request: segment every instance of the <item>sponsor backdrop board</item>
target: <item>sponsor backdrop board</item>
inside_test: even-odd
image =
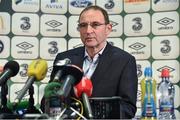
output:
[[[143,78],[143,72],[145,67],[152,66],[153,70],[153,76],[159,84],[160,80],[160,73],[163,68],[168,68],[170,71],[170,80],[175,86],[175,109],[176,117],[180,120],[180,21],[180,13],[179,0],[0,0],[0,66],[4,66],[9,60],[16,60],[20,65],[20,70],[17,76],[8,81],[9,91],[8,97],[12,102],[23,86],[27,79],[27,71],[28,65],[35,59],[42,58],[48,61],[48,71],[45,79],[39,82],[34,82],[34,96],[35,104],[38,108],[44,92],[44,88],[48,82],[52,69],[53,61],[57,53],[78,47],[82,45],[77,28],[79,14],[83,8],[92,5],[98,5],[106,9],[110,17],[110,21],[114,27],[108,39],[111,44],[125,50],[134,56],[137,61],[137,73],[139,81]],[[138,109],[136,116],[138,118],[141,114],[141,107],[140,100],[141,90],[139,86],[137,103]],[[28,93],[23,98],[23,100],[28,100]]]

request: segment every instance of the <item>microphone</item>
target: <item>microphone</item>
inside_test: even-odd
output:
[[[75,65],[69,64],[65,66],[64,67],[62,71],[61,84],[62,82],[62,84],[59,91],[58,92],[59,96],[63,97],[61,98],[66,98],[69,94],[72,87],[78,83],[79,83],[79,82],[81,79],[83,75],[83,70],[77,66]]]
[[[71,63],[70,59],[66,58],[65,59],[56,61],[55,62],[53,66],[53,70],[55,74],[50,81],[46,86],[44,90],[45,104],[47,104],[43,107],[45,112],[45,113],[52,117],[55,116],[56,116],[61,112],[62,108],[64,108],[63,104],[61,104],[61,101],[59,97],[58,90],[60,90],[61,84],[60,79],[63,73],[63,70],[65,66]]]
[[[88,97],[90,97],[92,94],[93,86],[91,80],[86,77],[83,77],[81,81],[75,86],[74,87],[74,92],[76,97],[78,98],[82,97],[82,98],[84,105],[85,111],[88,118],[91,119],[93,118],[93,115],[90,103]]]
[[[56,61],[53,67],[54,67],[54,71],[57,71],[55,75],[54,76],[53,80],[51,81],[56,82],[61,82],[59,81],[62,75],[62,73],[64,66],[65,66],[71,63],[70,59],[68,58],[64,58],[66,59]]]
[[[69,102],[68,99],[64,99],[68,96],[71,89],[74,84],[77,84],[82,77],[83,73],[81,69],[79,67],[70,64],[71,62],[67,57],[66,59],[57,61],[54,65],[53,68],[55,74],[53,79],[51,79],[51,82],[47,84],[47,85],[44,90],[45,104],[46,104],[44,108],[46,114],[47,114],[52,117],[59,116],[57,115],[63,114],[63,112],[66,108],[67,110],[66,106]]]
[[[63,66],[71,63],[71,60],[68,58],[64,58],[66,59],[56,61],[55,64],[55,65],[59,66]]]
[[[17,74],[19,71],[19,64],[15,61],[10,61],[6,63],[1,74],[0,75],[0,86],[1,86],[6,83],[6,82],[10,77],[14,77],[16,74],[17,76]]]
[[[28,67],[27,73],[28,75],[28,80],[27,80],[25,85],[22,89],[20,93],[20,95],[19,93],[15,100],[15,103],[19,103],[24,95],[25,95],[26,91],[30,88],[34,81],[39,81],[45,78],[47,71],[48,66],[46,61],[41,59],[37,59],[39,60],[34,60]]]
[[[8,109],[6,105],[7,105],[7,101],[8,87],[6,83],[9,78],[15,76],[19,71],[19,64],[15,61],[11,61],[7,62],[2,70],[2,73],[0,75],[0,90],[1,88],[0,103],[1,104],[0,111],[1,115],[5,115],[6,114],[12,113],[12,111]],[[1,119],[2,117],[0,115],[0,117]]]

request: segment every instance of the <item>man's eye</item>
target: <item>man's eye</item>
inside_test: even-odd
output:
[[[100,24],[98,23],[93,23],[92,26],[97,27],[95,26],[100,26]]]
[[[86,27],[88,25],[86,24],[79,24],[79,27]]]

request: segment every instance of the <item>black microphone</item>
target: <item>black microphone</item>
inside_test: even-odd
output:
[[[56,116],[60,113],[62,108],[64,108],[63,104],[61,104],[62,102],[60,98],[59,100],[59,96],[58,91],[59,90],[61,85],[61,81],[60,80],[63,74],[63,70],[65,66],[71,63],[70,59],[66,58],[62,60],[58,60],[54,62],[53,69],[53,73],[55,74],[51,74],[51,79],[50,81],[46,86],[44,90],[44,98],[43,98],[46,105],[41,107],[43,110],[44,108],[45,113],[52,117],[55,116]]]
[[[54,70],[55,71],[57,71],[55,75],[54,76],[53,80],[51,81],[56,82],[60,82],[60,79],[63,73],[64,72],[62,72],[64,67],[72,62],[71,61],[69,58],[64,58],[66,59],[56,61],[54,65],[53,64]]]
[[[1,103],[0,110],[0,118],[9,118],[9,114],[13,113],[12,112],[8,107],[7,109],[7,99],[6,97],[8,93],[8,87],[6,83],[9,78],[15,76],[19,71],[19,64],[15,61],[10,61],[6,63],[3,69],[3,71],[0,75],[0,80],[1,96],[0,94],[1,98],[0,98],[1,100],[0,105]]]
[[[1,86],[6,83],[6,82],[10,77],[14,77],[16,74],[17,76],[17,74],[19,71],[19,64],[15,61],[10,61],[6,63],[3,69],[3,71],[0,75],[0,86]]]
[[[58,94],[62,97],[65,98],[69,95],[71,88],[72,90],[73,85],[76,85],[81,79],[83,75],[83,70],[77,66],[75,65],[69,64],[65,66],[64,67],[62,71],[63,72],[62,74],[61,81],[60,81],[62,84],[59,91],[58,90]]]

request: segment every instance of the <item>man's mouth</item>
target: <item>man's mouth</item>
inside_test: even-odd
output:
[[[87,37],[86,40],[94,39],[93,38],[93,37]]]

